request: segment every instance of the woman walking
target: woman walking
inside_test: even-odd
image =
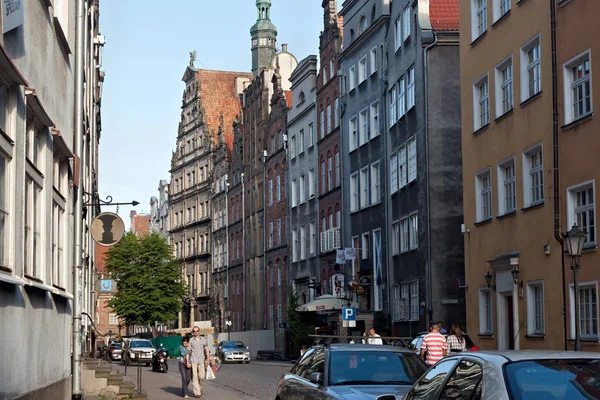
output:
[[[447,355],[455,354],[457,353],[466,351],[466,342],[463,336],[462,337],[462,332],[458,324],[453,324],[450,330],[450,334],[447,338]]]
[[[181,375],[182,383],[182,394],[184,398],[188,398],[188,388],[189,384],[192,379],[191,363],[189,361],[189,355],[190,351],[189,344],[189,338],[185,335],[182,340],[182,343],[179,348],[180,353],[179,362],[179,370]],[[187,366],[190,365],[190,367]]]

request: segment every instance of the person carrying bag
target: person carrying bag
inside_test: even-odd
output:
[[[451,334],[447,338],[447,355],[451,355],[466,351],[466,339],[462,336],[462,332],[459,325],[453,324],[451,327]]]

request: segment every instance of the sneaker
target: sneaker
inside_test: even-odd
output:
[[[189,396],[187,394],[182,397],[186,398],[189,398]]]

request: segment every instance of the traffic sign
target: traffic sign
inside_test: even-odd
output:
[[[356,319],[356,308],[354,307],[343,307],[342,310],[342,320],[345,321],[355,321]]]

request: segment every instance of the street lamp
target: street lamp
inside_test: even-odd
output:
[[[574,297],[575,303],[574,307],[575,315],[575,342],[574,351],[581,351],[580,334],[579,307],[578,273],[578,270],[580,266],[580,258],[584,243],[587,237],[586,233],[581,229],[575,223],[569,232],[561,234],[566,244],[568,253],[571,258],[571,269],[573,270],[574,278]]]
[[[492,275],[491,276],[489,269],[484,277],[488,288],[494,288],[496,287],[491,285]]]

